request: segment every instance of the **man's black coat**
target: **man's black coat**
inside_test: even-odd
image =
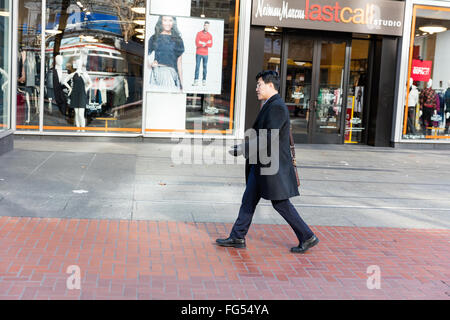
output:
[[[250,169],[250,159],[257,159],[256,168],[256,180],[259,187],[262,198],[269,200],[285,200],[299,195],[296,177],[294,169],[290,147],[290,123],[289,112],[287,107],[279,94],[276,94],[268,99],[259,113],[253,127],[256,132],[256,137],[245,143],[244,155],[246,159],[246,180],[247,182]],[[261,169],[274,165],[273,160],[268,164],[261,164],[260,151],[270,156],[274,153],[272,149],[276,148],[277,144],[271,143],[271,139],[278,139],[279,168],[275,174],[266,175],[262,174]],[[251,144],[256,145],[256,139],[258,142],[258,154],[257,158],[252,150],[256,152],[256,148],[251,148]],[[267,129],[267,138],[263,140],[261,129]],[[279,135],[277,136],[276,132],[269,129],[279,129]]]

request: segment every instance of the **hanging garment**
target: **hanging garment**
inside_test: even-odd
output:
[[[450,112],[450,86],[446,91],[444,95],[445,110],[446,112]]]
[[[31,87],[37,86],[36,85],[36,66],[37,68],[35,53],[27,50],[26,55],[25,67],[26,81],[26,86]]]
[[[72,77],[73,85],[72,90],[70,98],[70,107],[73,108],[86,108],[88,102],[87,97],[84,79],[77,73],[76,72],[73,78]]]
[[[2,73],[0,73],[0,124],[3,124],[3,119],[1,118],[5,115],[3,113],[4,111],[4,107],[3,106],[5,102],[3,101],[5,96],[3,91],[4,77]]]
[[[51,99],[55,99],[54,87],[53,78],[53,72],[55,72],[54,67],[47,72],[45,79],[45,83],[47,95],[47,98]]]
[[[121,106],[125,104],[127,99],[125,89],[125,80],[121,82],[118,89],[114,94],[114,99],[113,106],[116,107]]]
[[[63,74],[58,69],[54,68],[53,67],[52,72],[53,86],[55,101],[61,113],[64,115],[66,114],[66,110],[69,108],[68,99],[66,92],[64,92],[64,88],[62,84],[61,83],[62,79],[60,77],[60,73]]]

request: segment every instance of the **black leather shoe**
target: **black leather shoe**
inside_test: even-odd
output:
[[[245,248],[246,246],[245,239],[241,239],[233,238],[230,237],[226,239],[217,239],[216,242],[219,246],[229,247],[240,248]]]
[[[305,241],[305,242],[300,245],[296,247],[291,248],[291,252],[294,253],[302,253],[306,252],[306,251],[319,243],[319,239],[314,235],[309,239]]]

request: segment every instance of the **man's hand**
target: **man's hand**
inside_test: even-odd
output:
[[[228,152],[232,155],[236,157],[244,154],[243,153],[242,145],[234,145]]]

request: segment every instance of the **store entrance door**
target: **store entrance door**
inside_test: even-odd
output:
[[[281,92],[290,111],[293,136],[296,143],[317,143],[344,144],[345,122],[345,112],[351,48],[351,39],[343,38],[306,37],[295,34],[285,34],[283,42],[281,74],[282,80]]]

